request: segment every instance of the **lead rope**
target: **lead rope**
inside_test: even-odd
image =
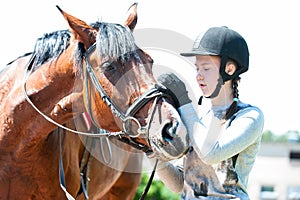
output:
[[[150,177],[146,186],[142,195],[139,200],[144,200],[149,190],[153,180],[155,173],[158,162],[158,159],[156,159],[156,161]]]
[[[112,161],[112,152],[110,142],[108,138],[109,137],[104,137],[106,138],[99,138],[99,143],[101,155],[103,161],[106,165],[110,165]],[[104,148],[103,139],[105,139],[106,146],[108,151],[109,156],[108,160],[105,154]],[[98,128],[98,133],[105,132],[109,132],[103,129]]]
[[[86,168],[86,173],[84,173],[85,164],[86,165],[88,165],[90,157],[90,156],[87,149],[90,145],[90,138],[88,137],[86,137],[86,143],[83,156],[81,160],[80,169],[80,173],[81,185],[82,191],[85,197],[85,199],[89,199],[88,194],[87,182],[89,181],[88,172],[88,168]]]
[[[105,137],[100,137],[99,140],[100,150],[102,159],[105,164],[110,165],[112,161],[112,152],[110,142],[108,137],[107,136]],[[88,130],[94,130],[96,128],[97,131],[96,134],[105,135],[109,134],[109,131],[108,131],[104,129],[99,128],[96,126],[94,121],[89,113],[91,112],[89,111],[86,113],[85,113],[82,115],[87,127],[88,127]],[[109,158],[106,157],[104,153],[103,143],[103,139],[106,139],[104,140],[105,142],[107,147],[108,153]],[[90,110],[90,106],[88,106],[87,109]],[[96,127],[94,128],[92,129],[92,127]]]
[[[61,132],[57,133],[59,134],[59,149],[60,153],[59,162],[59,174],[60,186],[63,191],[64,191],[66,196],[68,200],[75,200],[75,198],[70,194],[68,192],[66,188],[65,177],[63,164],[62,155],[62,145]]]
[[[94,158],[90,155],[93,153],[93,150],[95,145],[95,141],[92,137],[92,142],[90,152],[91,150],[89,158],[88,159],[86,170],[86,182],[85,186],[86,194],[85,196],[86,200],[90,199],[89,198],[88,195],[88,188],[90,179],[89,176],[90,171],[91,159]]]

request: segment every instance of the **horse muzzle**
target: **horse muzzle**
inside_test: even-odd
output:
[[[159,103],[153,115],[152,121],[149,128],[149,142],[151,146],[153,152],[153,156],[157,157],[159,160],[166,161],[177,159],[183,156],[187,151],[189,147],[188,144],[188,137],[187,130],[180,117],[178,113],[174,107],[166,101],[162,101],[160,105]]]

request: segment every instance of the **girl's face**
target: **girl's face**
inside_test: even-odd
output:
[[[220,74],[219,73],[221,58],[218,56],[205,56],[197,55],[195,64],[197,73],[196,75],[196,79],[201,90],[202,90],[204,98],[205,97],[209,97],[214,91],[217,85]]]

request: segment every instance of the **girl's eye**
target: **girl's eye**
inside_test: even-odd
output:
[[[197,72],[202,71],[207,71],[211,68],[208,67],[204,67],[202,68],[196,67],[196,70]]]

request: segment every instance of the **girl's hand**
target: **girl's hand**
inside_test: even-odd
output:
[[[166,73],[168,74],[163,74],[158,77],[158,82],[159,82],[166,87],[172,91],[177,98],[179,102],[180,106],[182,106],[184,105],[192,102],[188,95],[188,92],[184,83],[173,73]]]

